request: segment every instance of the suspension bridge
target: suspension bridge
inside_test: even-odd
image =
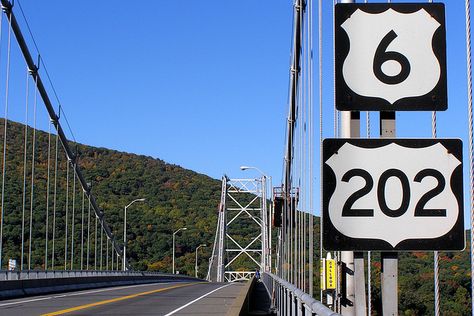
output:
[[[0,131],[1,175],[0,219],[0,315],[122,314],[193,315],[200,314],[229,315],[397,315],[400,296],[398,281],[400,253],[414,251],[431,252],[433,257],[432,289],[433,315],[443,314],[439,269],[440,251],[462,251],[465,247],[464,212],[472,214],[473,143],[470,23],[470,1],[466,1],[466,37],[469,137],[469,158],[463,156],[463,144],[458,139],[438,139],[437,111],[448,111],[445,12],[450,5],[430,2],[410,3],[334,1],[329,12],[323,8],[323,1],[293,0],[292,50],[289,71],[288,111],[283,158],[282,181],[278,184],[262,170],[253,166],[242,166],[241,170],[254,169],[260,176],[255,178],[222,177],[213,244],[200,244],[195,250],[195,275],[179,274],[175,261],[175,241],[189,228],[183,227],[172,231],[172,273],[135,270],[127,258],[127,210],[135,203],[145,202],[145,197],[135,197],[125,206],[123,232],[111,225],[110,215],[100,205],[109,197],[97,195],[88,176],[87,163],[72,136],[66,115],[34,39],[20,3],[1,0],[0,33],[0,103],[5,107]],[[332,107],[334,135],[324,140],[323,123],[324,104],[323,47],[323,16],[332,16],[334,51],[334,103]],[[430,113],[431,136],[421,139],[396,139],[398,111],[424,111]],[[213,249],[205,273],[198,274],[198,254],[202,246]],[[375,259],[381,263],[380,280],[372,280]],[[25,118],[24,125],[14,122],[11,113]],[[470,170],[468,179],[463,179],[463,160]],[[371,135],[371,124],[381,127],[379,135]],[[373,299],[374,283],[380,283],[380,293]],[[22,75],[22,82],[12,75],[15,66]],[[464,182],[470,182],[470,192],[463,192]],[[22,157],[18,157],[14,148],[21,148]],[[367,126],[365,134],[360,135],[363,123]],[[464,211],[464,200],[468,201],[469,210]]]

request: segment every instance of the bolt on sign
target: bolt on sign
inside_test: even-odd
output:
[[[409,4],[377,3],[367,4],[337,4],[335,11],[335,46],[336,108],[342,111],[417,111],[421,110],[432,111],[442,111],[447,109],[446,51],[445,11],[443,3],[413,3]]]
[[[326,250],[370,250],[393,251],[442,250],[462,250],[465,246],[463,214],[462,142],[458,139],[324,139],[323,147],[323,245]]]

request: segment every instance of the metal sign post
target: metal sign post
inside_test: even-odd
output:
[[[394,316],[398,315],[398,252],[382,252],[381,255],[382,266],[381,279],[382,303],[382,311],[383,315],[387,315]],[[395,138],[396,134],[396,116],[395,112],[381,112],[380,113],[380,138]]]
[[[341,251],[342,273],[342,278],[341,283],[342,288],[340,300],[341,314],[346,315],[355,315],[355,286],[354,273],[355,269],[354,252],[350,251]],[[354,111],[343,111],[341,114],[341,136],[344,138],[356,138],[360,137],[360,112]],[[358,263],[360,266],[360,261]]]

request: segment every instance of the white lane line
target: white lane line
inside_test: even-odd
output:
[[[180,307],[165,315],[163,316],[168,316],[172,315],[185,308],[194,303],[211,294],[219,290],[228,286],[233,285],[233,283],[231,283],[226,285],[225,285],[211,291],[203,295],[188,303]]]
[[[54,295],[50,296],[31,299],[0,304],[0,307],[7,306],[16,305],[20,304],[33,302],[59,298],[74,296],[91,294],[110,291],[123,289],[128,288],[140,287],[151,286],[159,284],[163,284],[174,283],[172,282],[158,282],[154,283],[142,284],[136,285],[124,286],[102,289],[83,292],[78,292],[66,294],[58,295]]]

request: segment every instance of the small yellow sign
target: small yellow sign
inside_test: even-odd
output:
[[[333,290],[336,289],[336,260],[332,259],[326,259],[325,262],[326,262],[325,269],[326,278],[325,281],[325,289],[329,290]]]
[[[322,291],[326,290],[326,285],[325,266],[326,259],[321,259],[320,262],[320,286]]]

